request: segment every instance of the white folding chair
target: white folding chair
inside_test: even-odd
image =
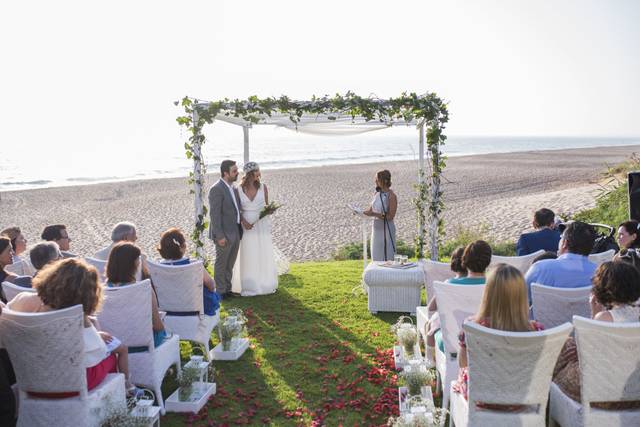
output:
[[[19,313],[5,308],[0,316],[0,335],[12,362],[20,392],[20,404],[18,420],[18,427],[100,426],[110,411],[126,408],[124,375],[120,374],[108,374],[101,384],[89,392],[87,388],[86,371],[84,364],[84,345],[83,336],[84,318],[81,304],[65,309],[42,313]],[[71,394],[70,397],[53,398],[62,393]],[[34,397],[33,393],[46,394],[46,396]]]
[[[572,329],[570,322],[549,330],[534,332],[510,332],[491,329],[472,322],[467,322],[463,325],[468,358],[468,402],[461,393],[453,392],[453,381],[450,385],[451,395],[450,426],[453,422],[456,427],[531,426],[545,427],[546,410],[553,371],[559,354]],[[521,411],[502,411],[478,407],[478,402],[497,405],[524,405]]]
[[[424,260],[423,266],[425,287],[427,295],[427,303],[434,295],[433,282],[438,281],[443,282],[450,278],[454,277],[455,274],[451,271],[450,264],[431,260]]]
[[[85,257],[85,261],[96,268],[97,269],[100,276],[100,280],[103,281],[106,279],[106,266],[107,262],[108,261],[90,257]]]
[[[492,255],[490,266],[502,263],[512,266],[516,268],[524,275],[532,264],[534,259],[545,252],[544,250],[540,250],[531,254],[522,256],[506,256]]]
[[[558,423],[564,427],[583,426],[640,426],[640,409],[616,410],[597,409],[591,406],[593,402],[640,401],[640,323],[610,323],[574,316],[573,321],[580,368],[581,394],[581,402],[576,402],[568,396],[555,384],[551,385],[549,410],[550,426],[556,426]]]
[[[12,283],[4,281],[1,285],[3,294],[8,302],[15,298],[19,293],[24,292],[30,292],[32,293],[37,291],[32,288],[28,288],[16,285]]]
[[[444,354],[436,345],[435,353],[436,367],[439,375],[443,393],[442,407],[447,408],[450,393],[449,384],[457,377],[458,369],[457,353],[459,352],[458,337],[463,321],[477,312],[484,292],[485,285],[459,285],[435,281],[434,286],[435,293],[438,303],[438,310],[445,350]]]
[[[105,289],[105,300],[98,318],[101,328],[119,339],[130,350],[128,354],[130,378],[131,382],[153,389],[163,414],[165,413],[164,402],[161,389],[162,381],[167,370],[174,364],[180,373],[180,358],[179,337],[175,335],[168,337],[159,347],[155,348],[152,327],[151,298],[155,297],[152,292],[150,279],[135,284]]]
[[[605,262],[612,261],[615,254],[615,251],[612,249],[609,250],[604,252],[592,254],[588,255],[588,260],[598,266]]]
[[[591,309],[589,300],[592,288],[591,286],[576,288],[560,288],[547,286],[536,283],[531,283],[532,306],[533,318],[539,322],[546,328],[554,327],[568,322],[571,323],[574,315],[586,317],[590,317],[591,313]]]
[[[7,272],[13,273],[19,276],[33,276],[36,271],[29,260],[25,258],[21,258],[20,260],[6,266],[4,267]]]
[[[160,309],[167,312],[164,322],[167,329],[179,335],[180,339],[192,341],[204,345],[206,352],[206,357],[210,358],[210,348],[209,344],[212,330],[219,322],[219,311],[212,317],[203,313],[203,266],[202,261],[196,261],[186,265],[164,265],[147,260],[150,275],[156,289]]]

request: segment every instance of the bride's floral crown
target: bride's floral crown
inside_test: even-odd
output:
[[[248,162],[243,166],[243,170],[245,174],[254,171],[259,170],[259,165],[255,162]]]

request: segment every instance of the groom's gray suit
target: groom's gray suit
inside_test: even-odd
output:
[[[231,288],[232,271],[237,257],[240,241],[242,237],[242,229],[238,220],[239,214],[232,198],[232,193],[221,178],[217,183],[212,186],[209,192],[209,212],[210,216],[209,237],[214,241],[216,249],[216,255],[214,277],[216,283],[217,293],[222,294],[230,292]],[[233,189],[233,196],[236,200],[237,206],[240,207],[240,201],[236,191]],[[227,243],[223,246],[219,246],[219,240],[225,238]]]

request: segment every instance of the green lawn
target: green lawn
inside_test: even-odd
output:
[[[281,276],[278,293],[267,296],[231,299],[223,302],[223,310],[235,307],[243,309],[249,318],[248,325],[251,347],[238,362],[214,362],[218,391],[199,415],[168,414],[160,420],[163,426],[183,426],[264,425],[285,426],[326,424],[332,426],[383,425],[397,409],[396,375],[393,366],[391,351],[394,339],[388,328],[400,314],[390,313],[373,316],[368,312],[366,294],[351,292],[360,282],[363,261],[336,261],[292,264],[290,274]],[[163,389],[166,397],[177,387],[174,378],[166,378]],[[183,358],[187,359],[191,346],[183,342]]]

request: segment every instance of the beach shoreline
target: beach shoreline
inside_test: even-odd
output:
[[[488,154],[450,157],[444,174],[445,228],[450,237],[457,228],[482,228],[496,241],[511,240],[530,228],[533,211],[545,206],[565,216],[594,206],[602,173],[609,166],[622,162],[634,152],[640,151],[640,145]],[[38,189],[3,191],[0,195],[1,227],[20,226],[31,245],[37,242],[45,224],[65,223],[73,240],[72,252],[89,256],[107,244],[112,226],[119,221],[132,221],[138,226],[139,246],[153,258],[158,257],[156,248],[161,232],[176,225],[189,235],[193,226],[193,200],[186,177],[135,180]],[[396,222],[399,239],[412,242],[416,232],[415,211],[411,202],[417,177],[417,161],[353,164],[265,170],[263,176],[272,200],[284,205],[273,218],[273,241],[291,261],[329,259],[339,245],[362,240],[361,220],[351,214],[346,206],[351,203],[367,207],[374,193],[373,176],[377,170],[384,168],[391,170],[394,191],[398,194],[399,204]],[[218,174],[207,174],[206,190],[218,179]],[[208,240],[205,248],[208,254],[213,255],[213,248]]]

